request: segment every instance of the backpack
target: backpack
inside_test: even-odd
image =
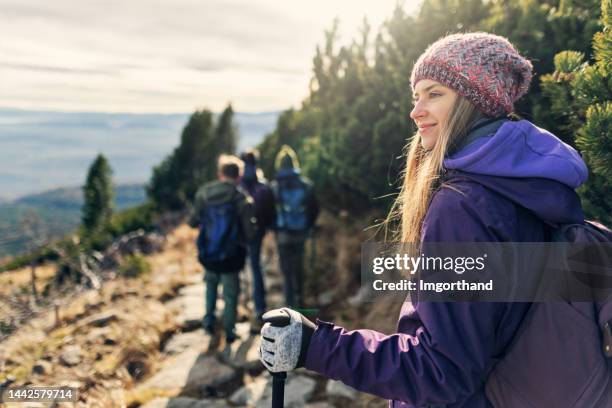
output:
[[[308,218],[306,205],[308,190],[308,186],[298,177],[287,177],[278,180],[274,187],[274,194],[276,198],[277,218],[276,228],[280,230],[297,231],[304,231],[310,227]]]
[[[257,222],[257,226],[262,229],[266,229],[275,223],[274,200],[274,194],[271,188],[258,180],[250,183],[243,183],[242,186],[249,194],[254,201],[255,209],[255,215]]]
[[[221,203],[207,203],[202,209],[201,219],[202,221],[197,242],[199,260],[204,267],[216,272],[222,272],[226,270],[238,270],[242,268],[237,265],[239,260],[245,256],[245,251],[244,246],[241,242],[240,227],[240,221],[236,202],[233,200]]]
[[[532,303],[505,353],[493,367],[486,381],[485,390],[487,397],[494,407],[576,407],[612,407],[612,297],[607,295],[593,295],[593,301],[576,302],[566,301]],[[573,224],[563,225],[552,230],[551,237],[553,242],[588,243],[612,243],[612,231],[600,224],[587,221],[583,224]]]

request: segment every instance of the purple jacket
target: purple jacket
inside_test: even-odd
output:
[[[359,390],[390,399],[392,407],[491,407],[485,395],[484,384],[496,358],[501,356],[521,322],[529,306],[524,303],[462,302],[446,303],[426,302],[414,304],[407,302],[402,306],[396,334],[387,335],[371,330],[348,331],[341,327],[320,320],[311,340],[305,367],[343,382]],[[540,242],[548,239],[546,224],[578,222],[584,220],[579,199],[574,190],[587,179],[587,168],[577,152],[550,133],[524,120],[516,122],[506,121],[488,134],[469,138],[472,142],[445,160],[446,180],[461,189],[465,195],[448,188],[441,188],[434,195],[424,222],[422,234],[422,242],[505,242]]]

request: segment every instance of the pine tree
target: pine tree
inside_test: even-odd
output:
[[[233,110],[230,103],[219,117],[216,123],[213,123],[213,113],[206,109],[194,112],[189,119],[182,132],[179,146],[158,165],[153,170],[153,174],[147,186],[147,193],[158,210],[172,210],[179,211],[184,209],[192,202],[199,187],[203,184],[214,179],[216,175],[216,165],[219,155],[223,153],[234,153],[236,148],[237,132],[233,119]]]
[[[607,224],[612,224],[612,137],[610,133],[612,126],[612,0],[602,0],[602,15],[603,31],[596,33],[593,38],[594,63],[590,64],[586,60],[583,52],[565,51],[558,54],[554,57],[555,73],[542,76],[542,86],[544,93],[551,102],[550,110],[560,121],[559,127],[563,130],[562,138],[569,143],[575,145],[581,152],[590,170],[589,180],[579,191],[587,217],[594,218]]]
[[[113,209],[113,201],[112,170],[106,158],[100,153],[90,167],[87,176],[85,184],[83,188],[84,202],[82,209],[82,224],[86,233],[93,233],[107,226],[110,220]]]
[[[215,130],[215,145],[216,150],[219,154],[223,153],[228,154],[234,154],[236,150],[237,140],[237,132],[236,127],[233,121],[234,117],[234,112],[230,102],[218,118]]]

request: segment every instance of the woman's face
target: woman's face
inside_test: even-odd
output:
[[[457,97],[457,93],[451,89],[435,81],[427,79],[423,79],[416,84],[413,95],[414,107],[410,114],[410,116],[417,126],[421,139],[422,147],[426,150],[431,150],[434,146],[439,136],[441,127],[446,123]]]

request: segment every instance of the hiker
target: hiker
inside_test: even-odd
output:
[[[246,255],[246,242],[253,239],[255,228],[253,205],[251,200],[238,186],[242,162],[236,156],[221,155],[218,161],[218,180],[207,183],[198,189],[190,224],[201,228],[197,239],[198,259],[205,269],[206,292],[205,297],[205,315],[203,321],[203,328],[210,335],[215,335],[215,309],[217,298],[217,289],[220,284],[223,288],[224,307],[222,321],[227,345],[231,344],[236,338],[234,329],[236,320],[238,299],[240,290],[239,273],[244,267]]]
[[[310,181],[300,175],[299,163],[295,151],[290,147],[284,144],[277,155],[276,160],[277,175],[271,186],[274,193],[277,214],[275,227],[280,267],[284,280],[284,292],[286,305],[298,308],[303,307],[304,253],[306,240],[308,239],[319,212],[319,207]]]
[[[244,164],[244,172],[240,184],[244,191],[248,192],[254,203],[255,209],[255,216],[257,223],[254,238],[247,244],[253,279],[253,298],[255,309],[255,314],[251,328],[254,333],[258,333],[261,328],[262,322],[261,318],[266,309],[265,290],[265,286],[260,257],[261,251],[262,241],[268,229],[272,227],[276,219],[274,197],[271,189],[265,182],[263,175],[257,175],[262,172],[257,167],[259,156],[259,152],[254,149],[241,154],[241,158]]]
[[[515,102],[528,91],[532,75],[532,64],[517,52],[506,38],[486,33],[451,34],[430,45],[414,64],[410,80],[415,104],[410,114],[418,130],[409,143],[403,186],[393,210],[400,212],[401,242],[422,244],[441,242],[548,242],[557,226],[585,223],[580,201],[575,189],[587,179],[587,169],[579,153],[549,132],[511,114]],[[273,373],[287,372],[302,366],[365,392],[389,399],[391,407],[596,407],[611,406],[610,362],[604,358],[592,306],[562,302],[535,303],[503,302],[406,302],[402,305],[396,334],[387,335],[368,329],[348,331],[336,325],[318,320],[314,323],[296,311],[287,308],[274,310],[290,315],[290,324],[282,326],[276,318],[262,327],[261,362]],[[531,329],[518,331],[524,323]],[[529,315],[531,309],[543,312]],[[533,341],[522,343],[523,336]]]

